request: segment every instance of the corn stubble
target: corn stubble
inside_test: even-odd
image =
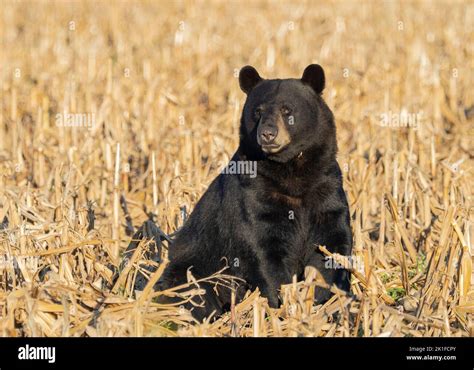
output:
[[[473,5],[468,2],[399,3],[347,2],[329,4],[244,2],[221,3],[119,2],[113,4],[88,2],[7,2],[2,10],[0,146],[0,336],[16,336],[473,336],[474,299],[472,265],[473,103]],[[265,77],[296,76],[309,62],[319,62],[327,71],[328,86],[324,94],[338,125],[339,157],[353,219],[354,255],[350,262],[319,245],[320,251],[342,264],[352,262],[352,295],[337,291],[327,303],[315,307],[312,301],[315,291],[324,285],[314,269],[307,268],[304,280],[281,287],[282,308],[272,310],[256,290],[222,317],[199,324],[181,307],[159,305],[155,298],[175,291],[154,292],[153,287],[165,267],[167,241],[163,241],[163,263],[146,257],[153,240],[138,240],[132,254],[122,263],[123,253],[141,224],[151,218],[168,235],[182,226],[182,207],[190,210],[237,147],[239,118],[244,99],[234,72],[247,63],[256,65]],[[89,115],[91,127],[67,127],[57,121],[66,114]],[[386,111],[397,117],[421,113],[421,119],[406,127],[380,119]],[[190,275],[189,291],[181,298],[198,302],[199,282]],[[207,279],[229,286],[237,283],[222,270]],[[146,276],[143,292],[132,291],[137,276]]]

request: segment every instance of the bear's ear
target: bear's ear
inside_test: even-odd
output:
[[[307,66],[304,71],[301,80],[303,83],[307,84],[312,87],[312,88],[317,94],[321,94],[325,86],[325,77],[323,68],[317,64],[312,64]]]
[[[244,93],[248,95],[251,91],[262,79],[255,68],[251,66],[245,66],[240,70],[239,77],[239,81],[240,87]]]

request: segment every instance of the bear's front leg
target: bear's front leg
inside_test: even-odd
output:
[[[162,296],[158,299],[158,303],[167,304],[182,304],[183,308],[190,310],[194,318],[201,321],[214,313],[215,317],[220,316],[223,312],[224,303],[221,298],[214,289],[214,283],[210,282],[200,282],[199,287],[204,290],[204,294],[192,298],[197,304],[201,303],[198,307],[189,302],[183,303],[183,298],[179,297]],[[166,268],[160,280],[155,289],[160,291],[187,284],[187,271],[189,267],[194,265],[190,262],[182,261],[177,262],[171,261]],[[192,286],[177,290],[177,294],[194,288]],[[200,279],[199,271],[193,271],[194,278]]]
[[[334,285],[340,289],[349,292],[350,290],[350,272],[340,265],[327,257],[319,250],[319,246],[325,246],[331,253],[335,253],[349,257],[352,251],[352,233],[349,224],[348,211],[333,212],[327,217],[325,222],[319,222],[315,230],[315,236],[310,246],[311,250],[305,265],[315,267],[322,276],[325,282],[330,286]],[[319,304],[329,299],[332,294],[328,289],[320,288],[316,290],[315,299]]]

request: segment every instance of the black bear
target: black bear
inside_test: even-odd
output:
[[[197,279],[209,276],[228,264],[227,274],[244,279],[236,290],[237,302],[248,289],[258,288],[273,308],[279,306],[279,287],[290,282],[295,274],[299,280],[303,277],[305,266],[314,266],[329,285],[333,284],[347,292],[351,288],[349,271],[328,264],[317,246],[324,245],[329,251],[349,256],[352,248],[349,208],[343,188],[341,171],[336,160],[337,145],[334,117],[321,95],[325,85],[325,75],[321,66],[312,64],[306,68],[301,79],[263,79],[252,66],[241,68],[239,79],[240,87],[247,95],[241,119],[240,144],[228,166],[211,184],[169,248],[169,264],[161,277],[160,289],[174,287],[187,282],[187,270]],[[214,312],[218,315],[230,307],[231,293],[229,288],[204,282],[200,287],[205,290],[203,307],[193,307],[193,315],[200,320]],[[316,289],[316,300],[321,303],[330,297],[329,289]]]

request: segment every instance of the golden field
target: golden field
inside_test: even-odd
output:
[[[208,1],[118,1],[114,2],[42,1],[2,2],[0,26],[1,51],[0,164],[0,336],[470,336],[474,334],[473,221],[474,89],[474,4],[468,1],[397,2],[347,1],[314,2]],[[149,277],[151,282],[141,294],[133,292],[133,283],[146,261],[147,240],[140,241],[132,257],[123,264],[123,254],[139,227],[150,218],[169,235],[182,226],[181,208],[191,209],[237,148],[239,120],[245,96],[238,87],[237,72],[246,63],[255,66],[264,78],[299,77],[308,63],[320,63],[326,72],[325,100],[334,112],[338,129],[339,157],[353,219],[355,265],[352,280],[353,297],[337,294],[324,305],[314,306],[311,299],[318,286],[313,275],[282,288],[283,306],[272,310],[256,290],[218,320],[197,324],[185,310],[156,303],[154,297],[172,292],[154,292],[151,287],[163,271],[163,263]],[[196,284],[190,284],[190,295],[196,292]]]

